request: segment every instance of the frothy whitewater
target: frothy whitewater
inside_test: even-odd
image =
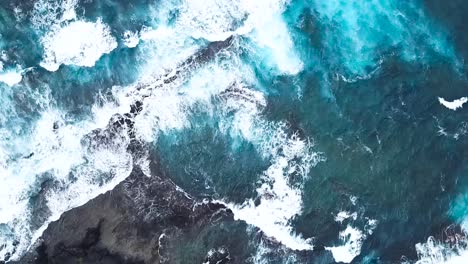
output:
[[[126,3],[98,1],[62,0],[39,0],[29,2],[0,4],[10,24],[23,28],[14,34],[3,25],[0,29],[0,179],[0,261],[17,260],[28,250],[34,249],[43,231],[64,212],[85,204],[95,197],[112,189],[129,176],[136,165],[150,177],[148,152],[136,157],[129,152],[130,130],[137,140],[156,147],[162,141],[177,145],[179,134],[205,127],[225,139],[229,146],[226,155],[233,156],[247,146],[262,167],[247,177],[250,181],[244,183],[254,194],[233,196],[230,192],[222,193],[207,169],[204,186],[213,199],[231,209],[236,220],[245,221],[251,228],[247,232],[261,232],[266,240],[257,242],[258,251],[250,259],[255,263],[270,263],[267,256],[273,251],[266,241],[274,241],[291,250],[310,251],[320,247],[331,252],[335,261],[349,263],[363,252],[370,258],[379,256],[366,241],[378,239],[380,219],[377,210],[365,207],[375,203],[366,192],[361,193],[333,183],[343,201],[336,201],[336,207],[326,213],[335,235],[320,235],[321,227],[305,224],[301,217],[321,218],[309,207],[327,198],[313,195],[317,171],[328,164],[330,157],[344,155],[353,145],[338,135],[330,144],[317,140],[314,132],[321,133],[319,126],[327,126],[327,116],[322,116],[324,122],[313,122],[321,113],[305,110],[295,113],[280,104],[290,99],[290,104],[305,105],[311,95],[307,87],[315,85],[320,92],[312,95],[338,107],[332,111],[352,124],[353,120],[339,104],[340,85],[355,85],[385,74],[394,59],[409,65],[420,63],[427,68],[435,57],[445,60],[447,69],[462,80],[463,62],[443,27],[432,18],[420,1],[399,2],[390,0],[355,1],[235,0],[188,0],[136,1],[131,14],[123,14]],[[446,243],[431,237],[428,241],[415,241],[410,250],[417,252],[417,263],[465,263],[468,259],[465,237],[459,233],[456,243]],[[100,141],[92,138],[94,131],[106,128],[118,114],[128,113],[136,101],[144,103],[143,111],[134,118],[134,125],[115,132],[109,140]],[[463,110],[466,97],[447,102],[441,93],[432,97],[438,108],[457,114]],[[384,157],[377,147],[369,147],[357,136],[360,145],[351,151]],[[20,34],[31,37],[23,45],[13,42]],[[331,153],[328,144],[343,147],[343,151]],[[320,38],[323,46],[314,46],[312,38]],[[226,177],[245,177],[240,171]],[[366,131],[365,121],[355,125]],[[286,93],[277,87],[286,82]],[[453,217],[456,223],[468,215]],[[210,142],[194,143],[209,147]],[[381,170],[372,166],[364,171]],[[233,161],[232,167],[244,166]],[[162,150],[161,156],[171,156]],[[306,80],[307,73],[314,76]]]

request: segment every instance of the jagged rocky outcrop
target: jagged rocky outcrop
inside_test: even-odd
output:
[[[121,183],[113,190],[99,196],[80,207],[71,210],[63,214],[58,221],[51,223],[38,241],[39,245],[35,251],[28,252],[18,263],[173,263],[178,262],[172,258],[174,249],[180,242],[190,240],[191,233],[201,230],[204,225],[214,225],[219,221],[233,222],[232,213],[221,204],[206,202],[199,203],[193,200],[166,177],[160,173],[154,172],[153,177],[148,177],[137,167],[126,180]]]

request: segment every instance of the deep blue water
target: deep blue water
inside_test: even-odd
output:
[[[2,1],[0,7],[0,102],[0,260],[19,257],[41,232],[40,227],[55,219],[63,212],[80,205],[123,180],[134,166],[146,166],[124,152],[129,140],[124,135],[92,149],[83,146],[82,139],[94,129],[105,126],[113,114],[126,112],[132,102],[144,97],[145,109],[135,120],[136,137],[151,145],[161,159],[161,166],[178,186],[195,198],[220,200],[232,209],[239,223],[200,231],[200,242],[193,244],[181,242],[179,263],[204,258],[210,249],[238,245],[239,258],[254,263],[302,263],[299,253],[284,253],[264,242],[273,239],[294,250],[310,250],[324,247],[332,252],[336,262],[372,263],[468,263],[465,235],[468,230],[468,165],[468,105],[454,110],[440,102],[440,97],[449,102],[468,96],[468,37],[466,33],[468,1],[327,0],[256,1],[110,0],[39,0],[35,1]],[[50,193],[49,218],[35,221],[33,199],[43,181],[55,179],[59,185]],[[184,64],[190,57],[231,37],[229,45]],[[449,236],[444,230],[457,225],[459,244],[444,243]],[[152,89],[171,72],[179,77]],[[436,244],[427,243],[428,237],[435,237]]]

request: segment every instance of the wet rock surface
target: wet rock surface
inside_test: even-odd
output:
[[[71,210],[63,214],[58,221],[51,223],[40,238],[37,249],[26,254],[18,263],[176,263],[171,258],[171,253],[174,242],[186,241],[191,233],[205,225],[219,221],[233,222],[232,213],[222,205],[208,202],[202,203],[196,202],[181,190],[153,166],[153,177],[148,177],[138,168],[134,169],[130,176],[113,190],[99,196],[80,207]]]

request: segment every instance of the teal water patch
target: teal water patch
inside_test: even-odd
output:
[[[236,149],[232,147],[233,141],[230,137],[219,132],[215,124],[211,124],[210,118],[201,116],[191,119],[192,124],[189,128],[161,135],[156,143],[157,149],[161,156],[161,162],[176,183],[193,196],[198,197],[211,197],[237,203],[241,203],[247,199],[255,198],[256,192],[256,184],[262,171],[269,165],[262,159],[253,144],[245,141],[236,143]]]
[[[465,223],[463,222],[468,223],[468,195],[465,191],[464,193],[458,194],[454,200],[452,204],[452,207],[450,213],[453,218],[458,222],[462,224]]]
[[[105,1],[86,1],[78,3],[77,13],[80,14],[89,19],[94,20],[102,18],[104,23],[105,23],[111,27],[113,32],[117,36],[122,36],[125,31],[138,31],[145,26],[152,26],[164,23],[165,18],[157,15],[164,7],[163,1],[154,1],[142,0],[127,2],[109,0]],[[176,4],[171,7],[175,8]],[[121,15],[123,14],[130,14],[128,15]]]
[[[16,9],[15,5],[11,4],[10,6],[1,6],[0,9],[0,62],[5,67],[15,67],[18,65],[25,69],[39,63],[41,56],[41,50],[37,48],[38,36],[29,23],[29,22],[24,16],[20,14],[20,9]]]
[[[1,105],[0,112],[0,125],[1,137],[8,137],[1,143],[13,143],[13,138],[10,137],[22,136],[27,130],[31,128],[33,121],[37,119],[40,115],[40,112],[47,108],[49,101],[48,96],[51,90],[40,88],[33,89],[26,85],[21,84],[11,87],[3,83],[0,83],[0,101]]]
[[[454,47],[446,33],[437,23],[427,16],[423,6],[418,2],[400,2],[388,0],[356,1],[345,1],[334,0],[330,1],[316,1],[306,4],[301,1],[293,1],[294,10],[290,13],[302,19],[301,23],[307,23],[307,19],[304,15],[298,16],[306,10],[310,12],[309,16],[314,18],[321,32],[312,31],[312,34],[319,35],[320,43],[316,48],[316,52],[320,55],[316,58],[326,57],[324,62],[309,61],[329,68],[333,72],[342,76],[345,80],[352,81],[363,78],[369,78],[369,74],[373,73],[387,56],[396,56],[408,62],[427,63],[435,57],[442,57],[456,68],[462,66],[456,55]]]
[[[450,209],[449,214],[453,220],[459,224],[464,228],[465,232],[468,232],[468,193],[467,189],[468,183],[467,178],[468,172],[468,168],[465,166],[456,171],[454,176],[457,177],[457,193],[454,194]],[[463,163],[466,164],[466,161]]]
[[[170,257],[172,262],[177,264],[194,263],[205,263],[212,259],[217,259],[213,257],[220,253],[229,256],[217,263],[219,263],[228,259],[246,263],[250,262],[251,254],[255,254],[256,245],[251,242],[253,238],[246,233],[246,223],[230,221],[224,222],[221,221],[212,223],[202,229],[192,230],[187,233],[185,239],[176,242],[172,245],[175,249],[175,255]]]
[[[141,67],[141,61],[137,59],[142,56],[143,51],[138,48],[131,49],[125,48],[119,48],[112,53],[104,56],[99,59],[93,67],[82,67],[71,65],[70,66],[62,65],[56,72],[49,72],[41,68],[37,68],[25,74],[24,80],[25,84],[38,89],[38,87],[43,87],[43,89],[49,89],[49,94],[56,106],[61,108],[78,118],[82,115],[88,114],[94,104],[98,103],[97,98],[101,96],[109,97],[114,86],[119,87],[123,87],[132,83],[138,78]]]
[[[178,185],[195,197],[211,197],[224,200],[228,202],[241,203],[248,199],[253,199],[257,196],[256,189],[261,177],[262,172],[270,165],[270,161],[258,147],[264,141],[275,140],[269,137],[271,130],[264,130],[262,135],[242,128],[243,122],[252,122],[249,118],[253,115],[259,115],[255,99],[247,90],[236,90],[236,83],[229,83],[230,76],[223,76],[229,81],[223,81],[215,77],[217,82],[205,82],[204,78],[211,78],[209,70],[203,68],[194,72],[192,78],[183,85],[177,93],[181,96],[188,96],[187,101],[197,97],[199,102],[183,107],[186,120],[183,128],[173,129],[162,131],[153,145],[161,156],[161,164]],[[225,85],[232,85],[232,91],[219,92],[226,89]],[[229,72],[220,71],[215,76],[219,77]],[[243,133],[252,132],[251,138]],[[167,109],[172,112],[176,109]]]

